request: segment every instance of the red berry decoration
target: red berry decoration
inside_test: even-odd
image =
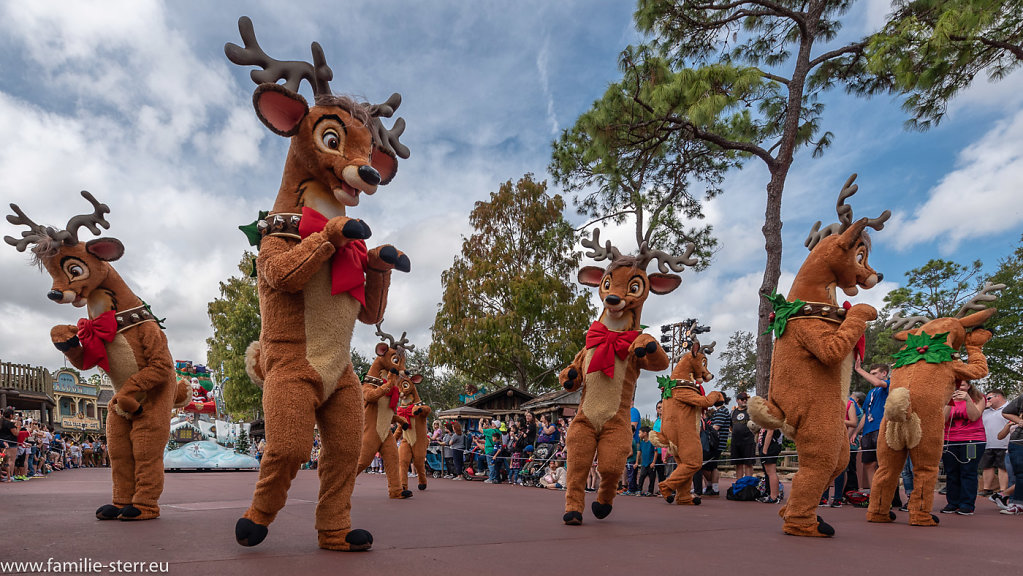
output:
[[[917,352],[920,354],[925,354],[928,350],[929,346],[921,346],[916,348]]]
[[[776,314],[775,312],[771,312],[769,315],[769,321],[773,322],[776,318]]]

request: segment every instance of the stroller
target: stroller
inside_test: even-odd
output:
[[[550,462],[557,454],[557,445],[553,444],[545,443],[537,445],[531,456],[526,459],[519,473],[519,477],[520,483],[524,486],[538,486],[539,482]]]
[[[445,464],[442,450],[444,449],[439,445],[430,445],[427,449],[425,465],[427,474],[434,478],[440,478],[445,472]]]

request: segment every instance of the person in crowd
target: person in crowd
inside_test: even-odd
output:
[[[434,420],[432,426],[432,430],[430,434],[430,443],[435,444],[439,443],[442,438],[444,434],[444,430],[442,428],[440,420]]]
[[[82,467],[82,447],[76,441],[72,441],[70,448],[72,465],[73,468],[78,468]]]
[[[601,480],[598,470],[598,464],[596,454],[589,470],[585,491],[590,492],[595,492],[599,489],[599,485]]]
[[[756,443],[755,436],[748,428],[749,418],[747,403],[749,397],[747,392],[743,391],[736,395],[736,406],[732,411],[730,416],[731,428],[731,444],[730,455],[736,469],[736,478],[753,475],[755,447]]]
[[[992,495],[992,500],[1002,508],[1000,514],[1011,515],[1023,515],[1023,496],[1020,492],[1020,486],[1023,482],[1023,394],[1004,405],[1002,411],[1002,417],[1007,421],[999,435],[1008,440],[1007,452],[1008,466],[1012,472],[1009,488],[997,495],[1000,499]]]
[[[462,480],[461,474],[464,469],[464,456],[465,442],[460,423],[456,421],[452,421],[450,425],[451,433],[448,439],[448,445],[452,452],[452,471],[454,480]]]
[[[638,470],[637,461],[639,443],[638,434],[632,442],[631,451],[626,461],[626,465],[621,482],[622,484],[622,493],[625,495],[634,495],[638,493],[638,489],[636,483]]]
[[[777,463],[778,457],[782,450],[782,435],[780,430],[761,429],[757,437],[757,454],[760,460],[768,484],[769,494],[758,499],[759,502],[772,504],[780,502],[781,498],[779,478],[777,472]]]
[[[82,451],[82,466],[88,468],[93,466],[93,444],[91,436],[86,436],[81,445]]]
[[[537,444],[538,428],[537,422],[533,413],[531,412],[526,412],[525,415],[524,426],[523,430],[525,434],[527,445],[531,445],[535,446]]]
[[[557,459],[551,459],[548,471],[540,478],[540,486],[548,489],[563,490],[566,484],[566,470]]]
[[[24,480],[28,478],[28,459],[29,447],[27,442],[30,435],[28,428],[29,423],[22,418],[18,433],[18,455],[15,464],[15,479]]]
[[[657,450],[655,466],[655,470],[657,475],[657,483],[655,487],[656,494],[660,495],[659,483],[664,481],[668,477],[669,473],[667,462],[670,457],[669,448],[661,448]],[[655,413],[656,417],[651,431],[661,432],[661,422],[663,406],[663,400],[658,400],[655,407]]]
[[[1007,402],[1004,393],[1001,389],[993,389],[985,395],[986,407],[982,414],[986,440],[984,453],[982,454],[979,466],[982,476],[981,490],[978,495],[986,497],[996,492],[1002,492],[1008,488],[1008,474],[1005,466],[1008,443],[1008,438],[998,439],[998,436],[1007,422],[1001,413]]]
[[[502,471],[507,465],[511,455],[507,448],[501,441],[501,436],[500,432],[496,431],[491,434],[493,450],[490,459],[490,470],[487,482],[493,484],[500,484],[502,480]]]
[[[713,458],[703,466],[702,473],[707,485],[703,491],[704,496],[720,496],[719,487],[720,471],[718,467],[723,453],[727,450],[730,433],[731,422],[730,411],[724,406],[717,408],[712,407],[707,410],[709,414],[709,425],[717,432],[718,442]]]
[[[17,438],[20,427],[20,423],[15,416],[15,410],[11,407],[6,407],[3,412],[0,421],[0,451],[2,453],[6,475],[3,481],[8,482],[14,481],[15,471],[15,463],[18,451],[18,445]]]
[[[455,473],[453,463],[453,450],[450,443],[451,433],[450,422],[445,422],[442,426],[442,436],[436,441],[441,447],[441,453],[444,469],[443,478],[449,479],[454,477]],[[436,423],[441,423],[438,419]]]
[[[859,487],[860,491],[868,493],[874,475],[877,469],[877,462],[876,451],[881,421],[884,414],[884,408],[888,395],[888,389],[890,381],[890,368],[884,364],[876,364],[871,367],[869,373],[862,368],[860,357],[857,355],[854,365],[855,370],[871,387],[864,406],[865,420],[862,430],[861,445],[861,461],[864,469],[863,482]]]
[[[653,496],[654,492],[656,473],[654,468],[656,449],[650,441],[649,436],[651,429],[649,426],[641,426],[639,434],[638,461],[639,475],[637,484],[640,496]],[[644,491],[644,483],[648,483],[650,487]]]
[[[946,476],[946,496],[947,504],[940,512],[947,514],[973,515],[978,488],[978,468],[980,457],[984,450],[986,438],[982,417],[986,399],[969,381],[959,380],[949,405],[944,407],[945,425],[945,448],[941,458]]]
[[[549,414],[543,414],[540,418],[540,423],[538,429],[538,443],[543,444],[557,444],[560,439],[559,433],[557,427],[551,421]]]

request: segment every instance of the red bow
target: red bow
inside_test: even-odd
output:
[[[865,355],[865,348],[866,344],[865,339],[865,334],[860,337],[860,338],[855,345],[853,350],[854,356],[858,356],[862,360]],[[848,310],[852,307],[851,303],[846,300],[843,304],[843,309]]]
[[[622,359],[626,357],[629,348],[634,340],[642,333],[634,330],[621,332],[609,330],[602,322],[596,321],[591,324],[586,336],[586,349],[597,347],[590,361],[587,373],[601,371],[608,377],[614,377],[615,356]]]
[[[366,245],[362,240],[351,240],[342,248],[337,249],[333,257],[331,266],[332,288],[331,293],[336,295],[347,291],[365,307],[365,270],[368,264],[368,257]],[[299,230],[300,237],[304,239],[314,233],[322,231],[329,220],[316,210],[303,206]]]
[[[396,386],[392,386],[390,394],[389,407],[391,410],[395,410],[398,406],[399,396],[400,398],[400,392],[398,386],[394,385]]]
[[[399,407],[397,410],[397,415],[404,418],[408,421],[410,425],[412,424],[413,414],[412,414],[414,407],[412,404],[407,406]]]
[[[77,328],[77,336],[83,349],[83,369],[88,369],[98,365],[105,371],[109,372],[110,368],[105,345],[113,340],[117,332],[117,325],[115,311],[110,310],[93,319],[83,318],[78,321]]]

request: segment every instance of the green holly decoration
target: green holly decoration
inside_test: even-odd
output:
[[[149,304],[143,301],[143,305],[153,318],[161,329],[166,329],[166,326],[164,324],[166,318],[157,318],[153,312]]]
[[[763,334],[767,334],[774,331],[776,338],[781,337],[786,327],[788,319],[801,309],[806,304],[803,300],[798,299],[793,302],[788,302],[785,297],[774,292],[770,296],[764,295],[771,303],[774,310],[769,317],[770,322],[768,328]]]
[[[237,227],[247,236],[250,246],[254,246],[259,247],[262,237],[258,229],[258,222],[265,219],[268,215],[268,211],[259,211],[258,218],[250,224]]]
[[[668,376],[658,376],[656,379],[659,387],[662,391],[662,399],[670,399],[672,396],[673,389],[679,385],[678,381],[673,379]]]
[[[936,364],[951,361],[953,357],[954,350],[947,343],[948,332],[937,334],[932,336],[923,331],[919,335],[909,334],[904,347],[893,356],[896,360],[894,368],[910,365],[922,360],[928,363]]]

